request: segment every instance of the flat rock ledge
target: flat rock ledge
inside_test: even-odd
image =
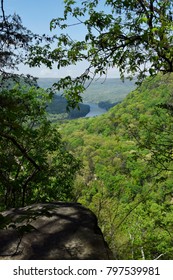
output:
[[[4,229],[0,229],[0,259],[3,260],[81,260],[104,260],[113,259],[113,256],[104,239],[101,231],[98,226],[96,216],[89,210],[77,203],[69,203],[57,202],[55,203],[45,203],[35,204],[21,208],[8,210],[1,213],[8,223],[8,227]]]

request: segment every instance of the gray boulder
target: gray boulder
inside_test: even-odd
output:
[[[47,203],[35,204],[21,208],[8,210],[1,213],[7,222],[8,219],[8,227],[5,229],[0,229],[0,259],[17,260],[71,260],[88,260],[92,259],[99,260],[113,259],[111,251],[109,249],[97,224],[97,218],[92,212],[81,205],[77,203],[68,203],[58,202],[56,203]]]

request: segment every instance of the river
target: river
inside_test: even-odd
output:
[[[106,109],[101,108],[96,104],[89,103],[85,105],[89,105],[90,107],[90,111],[85,117],[85,118],[90,117],[92,117],[100,115],[106,112]]]

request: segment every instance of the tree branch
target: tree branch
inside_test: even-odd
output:
[[[25,157],[27,159],[28,159],[37,170],[41,170],[40,166],[37,164],[33,158],[29,156],[25,148],[18,143],[15,138],[9,135],[2,133],[1,132],[1,136],[6,139],[10,140],[21,152]]]
[[[5,1],[1,0],[1,9],[4,22],[6,22],[5,15],[4,6],[4,2]]]

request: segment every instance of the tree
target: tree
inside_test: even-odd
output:
[[[29,52],[28,52],[32,45],[36,43],[39,44],[42,42],[46,43],[47,42],[53,42],[55,36],[50,37],[45,35],[34,34],[34,33],[23,26],[20,16],[16,14],[12,15],[6,15],[4,9],[3,0],[1,0],[1,11],[2,15],[0,15],[0,82],[2,86],[5,80],[11,78],[16,81],[21,81],[18,79],[22,76],[22,77],[27,83],[36,84],[34,77],[31,77],[31,75],[24,76],[24,75],[15,75],[13,70],[18,70],[18,65],[21,63],[26,64]]]
[[[66,200],[71,198],[71,192],[73,184],[73,179],[77,170],[79,169],[79,163],[67,150],[57,129],[55,129],[49,120],[46,111],[47,102],[51,99],[52,94],[37,88],[34,80],[31,76],[18,75],[13,72],[17,67],[19,63],[24,63],[29,50],[35,39],[39,43],[43,40],[49,41],[49,37],[36,35],[26,29],[22,24],[20,17],[16,15],[12,16],[6,16],[3,7],[3,0],[1,0],[1,7],[2,15],[0,18],[0,45],[1,49],[0,54],[0,125],[1,129],[0,134],[0,210],[6,208],[23,206],[30,203],[38,201]]]
[[[3,0],[1,0],[1,10],[2,14],[0,17],[0,69],[1,85],[6,78],[13,77],[17,78],[17,76],[12,74],[12,70],[17,70],[17,66],[22,62],[24,63],[24,59],[29,46],[34,36],[34,34],[29,30],[22,25],[21,18],[17,15],[15,14],[6,16],[5,13],[3,4]],[[10,70],[10,73],[7,72]]]
[[[28,88],[22,88],[16,87],[10,90],[3,89],[0,93],[1,97],[0,126],[1,126],[0,139],[0,206],[11,207],[23,206],[27,203],[38,201],[64,200],[71,197],[71,190],[73,183],[73,179],[76,171],[79,167],[79,162],[67,151],[59,133],[51,124],[48,120],[45,110],[45,101],[49,98],[43,90],[32,87]]]
[[[73,107],[81,100],[81,93],[85,88],[87,80],[93,79],[97,75],[106,75],[109,67],[118,67],[122,80],[127,74],[131,79],[136,75],[140,83],[147,74],[154,75],[161,71],[164,73],[173,72],[173,22],[172,18],[173,4],[171,0],[141,0],[137,1],[131,0],[104,0],[101,4],[104,4],[104,12],[99,0],[94,1],[88,0],[82,1],[64,0],[65,6],[64,13],[64,17],[51,20],[50,26],[51,30],[57,27],[62,30],[66,30],[70,27],[78,25],[83,25],[86,32],[84,38],[78,41],[70,37],[68,33],[63,33],[58,37],[57,46],[54,50],[48,49],[45,56],[45,48],[31,48],[31,53],[29,61],[30,65],[38,65],[45,63],[45,59],[50,62],[51,67],[53,62],[57,62],[57,68],[66,67],[70,65],[75,65],[79,62],[84,60],[88,61],[88,68],[79,76],[74,79],[68,76],[60,80],[55,86],[59,90],[64,88],[64,94],[69,100],[69,105]],[[73,23],[69,24],[70,19],[73,18]]]

